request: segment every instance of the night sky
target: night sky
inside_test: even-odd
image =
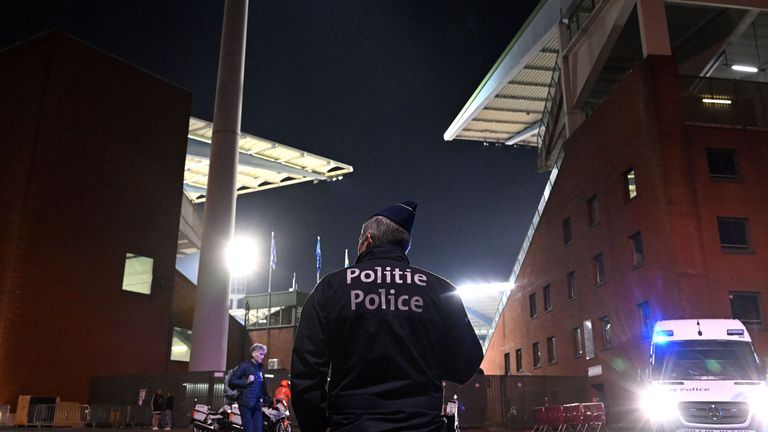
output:
[[[543,190],[546,176],[536,170],[536,150],[489,146],[476,142],[443,140],[443,134],[537,4],[531,0],[321,0],[260,2],[250,1],[242,131],[355,166],[355,172],[338,182],[307,183],[239,196],[237,203],[236,233],[253,236],[263,250],[259,268],[251,278],[250,292],[266,291],[270,231],[275,231],[278,264],[273,274],[273,292],[288,289],[295,271],[299,288],[308,292],[315,283],[315,245],[318,234],[322,238],[323,275],[343,266],[345,247],[354,261],[361,222],[380,208],[407,199],[419,203],[410,254],[412,263],[437,273],[457,284],[507,280]],[[223,1],[109,0],[7,1],[0,23],[0,47],[6,47],[55,27],[192,92],[192,116],[212,121]]]

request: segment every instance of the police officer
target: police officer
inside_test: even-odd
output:
[[[371,216],[362,226],[355,265],[325,276],[316,286],[304,306],[293,350],[291,376],[294,410],[302,432],[334,430],[370,432],[385,431],[444,431],[446,426],[442,415],[443,380],[464,384],[475,374],[482,360],[482,349],[454,286],[437,275],[410,265],[407,255],[417,204],[410,200],[385,208]]]
[[[241,363],[234,371],[228,383],[231,388],[241,390],[237,399],[238,406],[241,416],[243,432],[262,432],[262,406],[265,401],[269,404],[270,400],[263,371],[263,361],[267,351],[267,346],[256,343],[251,346],[250,351],[252,358]]]

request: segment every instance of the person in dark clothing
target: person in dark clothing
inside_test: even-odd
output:
[[[160,390],[159,388],[153,396],[151,401],[152,415],[152,430],[159,430],[160,417],[164,408],[164,399],[161,388]]]
[[[417,203],[406,201],[378,211],[363,224],[359,241],[358,256],[354,265],[328,275],[319,282],[304,305],[293,349],[291,367],[291,384],[294,411],[302,432],[323,431],[445,431],[446,425],[442,413],[443,379],[462,384],[473,377],[483,359],[482,349],[454,286],[437,275],[410,265],[407,255]]]
[[[164,430],[172,430],[174,402],[175,400],[173,393],[169,392],[165,399],[163,417],[163,422]]]
[[[267,351],[267,346],[260,344],[254,344],[250,349],[252,358],[243,362],[236,368],[229,381],[230,387],[234,389],[241,389],[237,401],[242,420],[242,424],[244,432],[262,432],[262,405],[265,401],[269,405],[270,399],[267,389],[267,385],[264,376],[262,364]]]

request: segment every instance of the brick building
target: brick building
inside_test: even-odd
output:
[[[768,218],[768,180],[761,174],[768,163],[768,88],[766,72],[740,73],[730,66],[757,60],[750,46],[766,44],[766,6],[751,2],[672,2],[643,1],[543,2],[447,132],[446,139],[470,139],[539,147],[540,167],[552,173],[511,277],[515,287],[504,295],[487,342],[483,368],[487,374],[521,374],[587,376],[591,395],[606,402],[610,422],[622,422],[623,408],[633,407],[638,380],[647,366],[651,328],[658,319],[693,318],[738,318],[747,325],[761,359],[768,362],[768,339],[763,312],[768,283],[768,231],[762,222]]]

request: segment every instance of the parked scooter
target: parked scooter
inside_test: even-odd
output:
[[[201,404],[195,405],[192,418],[193,432],[242,432],[243,430],[239,408],[236,402],[230,403],[229,402],[217,411],[212,411],[209,406]],[[291,432],[291,425],[288,418],[289,414],[287,407],[281,403],[273,408],[262,407],[263,432]]]

